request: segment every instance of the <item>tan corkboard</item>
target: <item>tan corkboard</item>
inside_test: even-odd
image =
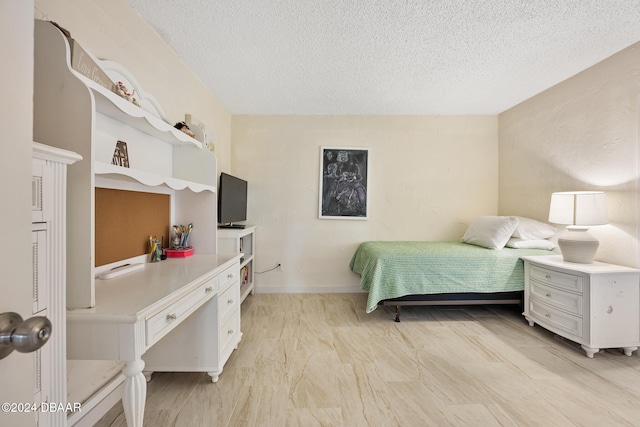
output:
[[[167,246],[170,230],[170,195],[163,194],[96,188],[95,193],[95,266],[99,266],[148,253],[149,249],[149,235],[154,235],[160,239],[163,235]]]

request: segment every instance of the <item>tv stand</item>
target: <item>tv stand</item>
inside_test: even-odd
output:
[[[217,226],[220,229],[244,229],[246,226],[247,225],[239,224],[225,224]]]

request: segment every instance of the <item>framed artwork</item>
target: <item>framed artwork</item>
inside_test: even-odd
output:
[[[368,218],[367,200],[368,196],[368,180],[369,152],[368,148],[348,147],[321,147],[320,162],[319,218],[324,219],[356,219],[363,220]]]

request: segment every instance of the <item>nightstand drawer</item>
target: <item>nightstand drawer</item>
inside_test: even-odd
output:
[[[533,298],[529,302],[529,309],[530,313],[534,318],[536,322],[552,330],[554,329],[558,329],[567,334],[576,337],[581,338],[583,334],[583,321],[582,317],[574,316],[556,309]]]
[[[218,308],[219,318],[221,321],[225,320],[230,313],[238,308],[240,303],[240,289],[238,280],[234,280],[236,281],[227,289],[221,293],[218,297]]]
[[[582,315],[582,295],[564,291],[554,287],[548,286],[535,280],[530,280],[529,284],[531,296],[555,308],[563,310],[576,315]]]
[[[582,293],[583,289],[583,280],[582,276],[563,273],[552,270],[539,267],[535,265],[531,265],[529,274],[531,278],[547,285],[579,293]]]
[[[234,264],[234,265],[226,269],[218,275],[219,279],[219,288],[220,292],[224,292],[234,281],[239,281],[239,264]]]
[[[146,321],[146,345],[149,346],[163,337],[206,301],[215,295],[217,290],[217,277],[210,279],[185,296]]]

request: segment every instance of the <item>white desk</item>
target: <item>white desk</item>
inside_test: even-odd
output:
[[[186,258],[176,258],[154,263],[148,263],[144,269],[108,280],[96,280],[96,304],[95,308],[68,310],[67,315],[67,350],[69,359],[118,360],[126,362],[122,372],[126,376],[122,398],[128,426],[142,427],[146,394],[145,364],[143,355],[148,354],[153,361],[150,370],[207,372],[215,382],[232,350],[236,348],[241,338],[239,312],[239,260],[242,254],[216,255],[196,255]],[[152,348],[157,342],[163,351],[154,352]],[[170,334],[179,326],[180,334]],[[186,354],[190,357],[179,357]]]

